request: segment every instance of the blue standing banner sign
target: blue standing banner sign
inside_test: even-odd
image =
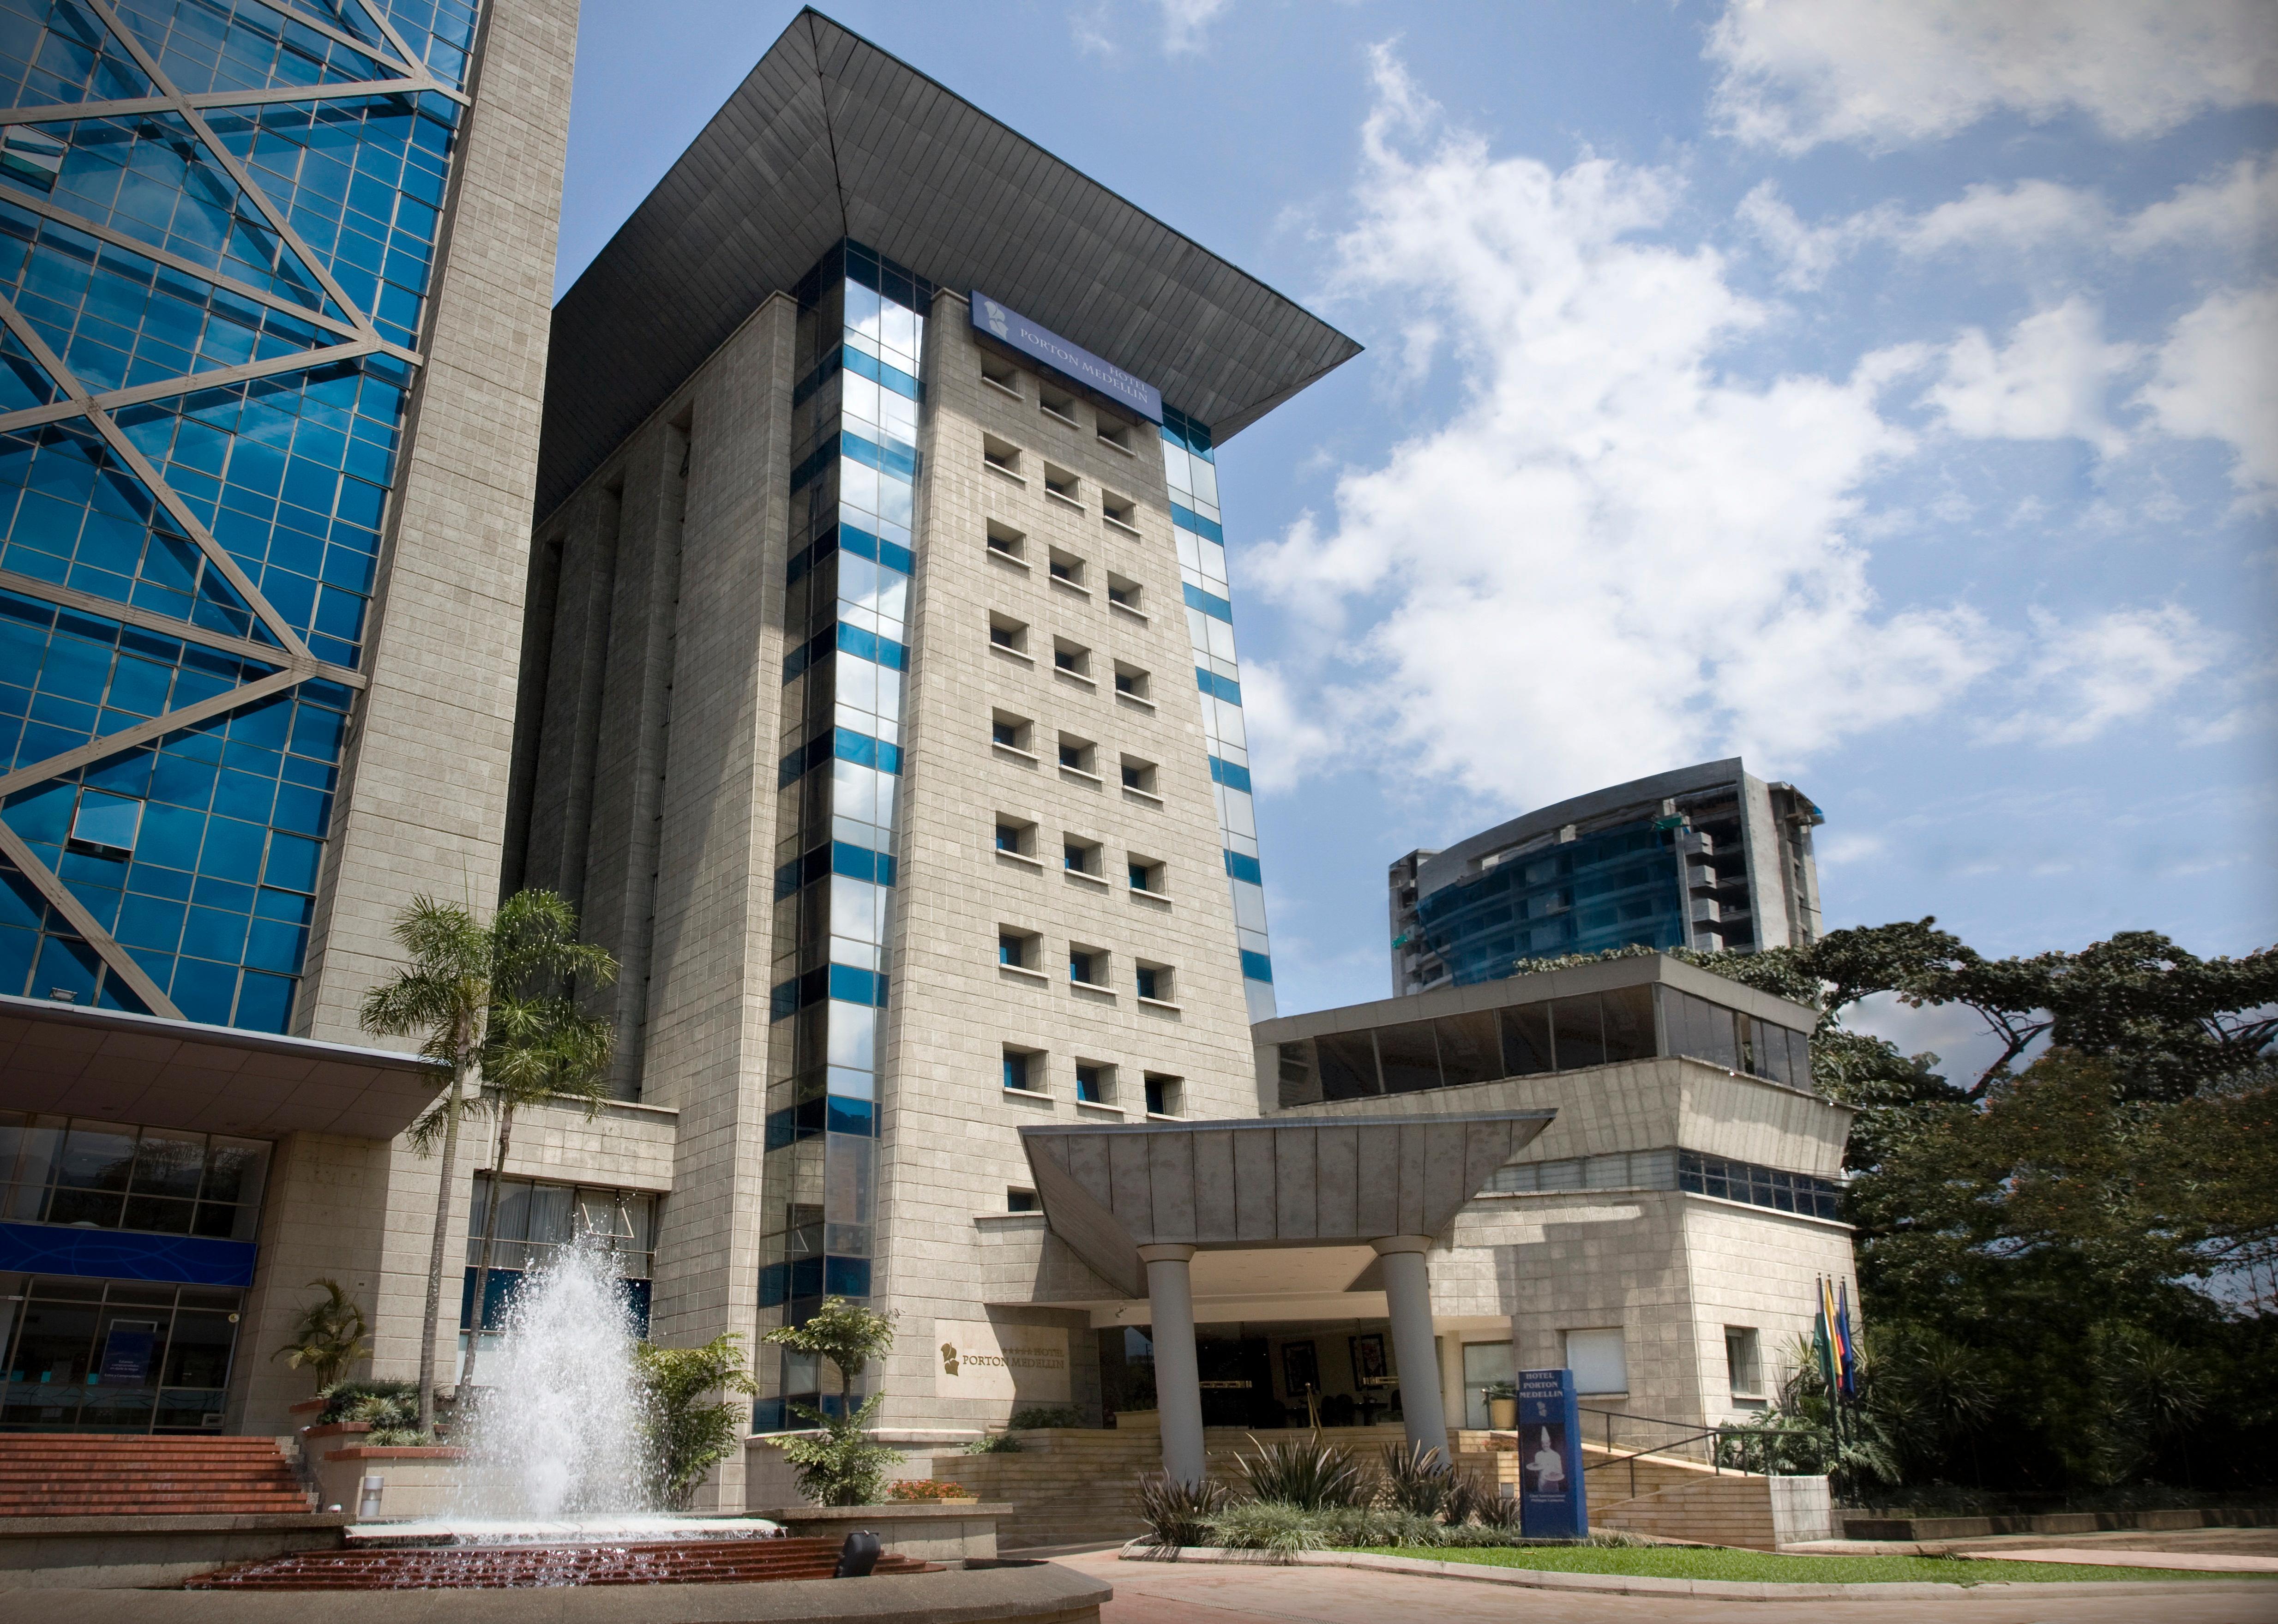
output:
[[[1522,1535],[1530,1538],[1582,1538],[1588,1531],[1579,1404],[1573,1375],[1570,1368],[1521,1371],[1518,1377],[1517,1421]]]

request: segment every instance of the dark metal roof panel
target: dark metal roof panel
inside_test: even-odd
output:
[[[1167,402],[1228,437],[1359,351],[1360,345],[866,40],[810,9],[800,14],[555,307],[536,510],[548,514],[773,292],[788,287],[845,234],[952,289],[982,287],[1031,318],[1160,388]]]

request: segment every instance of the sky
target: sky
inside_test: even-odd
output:
[[[2152,928],[2207,956],[2278,941],[2278,9],[2264,0],[1968,0],[1392,4],[1377,0],[970,0],[952,8],[835,0],[830,14],[1365,344],[1365,353],[1225,445],[1219,455],[1281,1011],[1387,995],[1386,865],[1531,808],[1633,777],[1733,754],[1820,805],[1819,866],[1828,927],[1934,916],[1986,954],[2029,954]],[[781,0],[585,1],[571,123],[559,285],[567,287],[797,11]],[[1967,1046],[1950,1019],[1885,1013],[1908,1047]]]

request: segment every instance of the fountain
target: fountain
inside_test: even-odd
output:
[[[608,1248],[589,1235],[527,1276],[510,1303],[500,1345],[481,1360],[485,1386],[462,1397],[459,1424],[467,1449],[452,1506],[445,1516],[427,1521],[359,1524],[348,1530],[347,1550],[276,1559],[207,1575],[190,1588],[334,1589],[489,1588],[829,1576],[838,1552],[830,1541],[787,1538],[782,1525],[760,1518],[674,1515],[653,1509],[648,1395],[634,1357],[636,1330]],[[878,1572],[927,1572],[929,1565],[894,1558]]]

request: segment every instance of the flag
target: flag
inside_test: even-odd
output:
[[[1845,1397],[1856,1398],[1858,1386],[1858,1337],[1848,1300],[1847,1282],[1839,1283],[1838,1311],[1838,1329],[1845,1352],[1843,1378]]]

